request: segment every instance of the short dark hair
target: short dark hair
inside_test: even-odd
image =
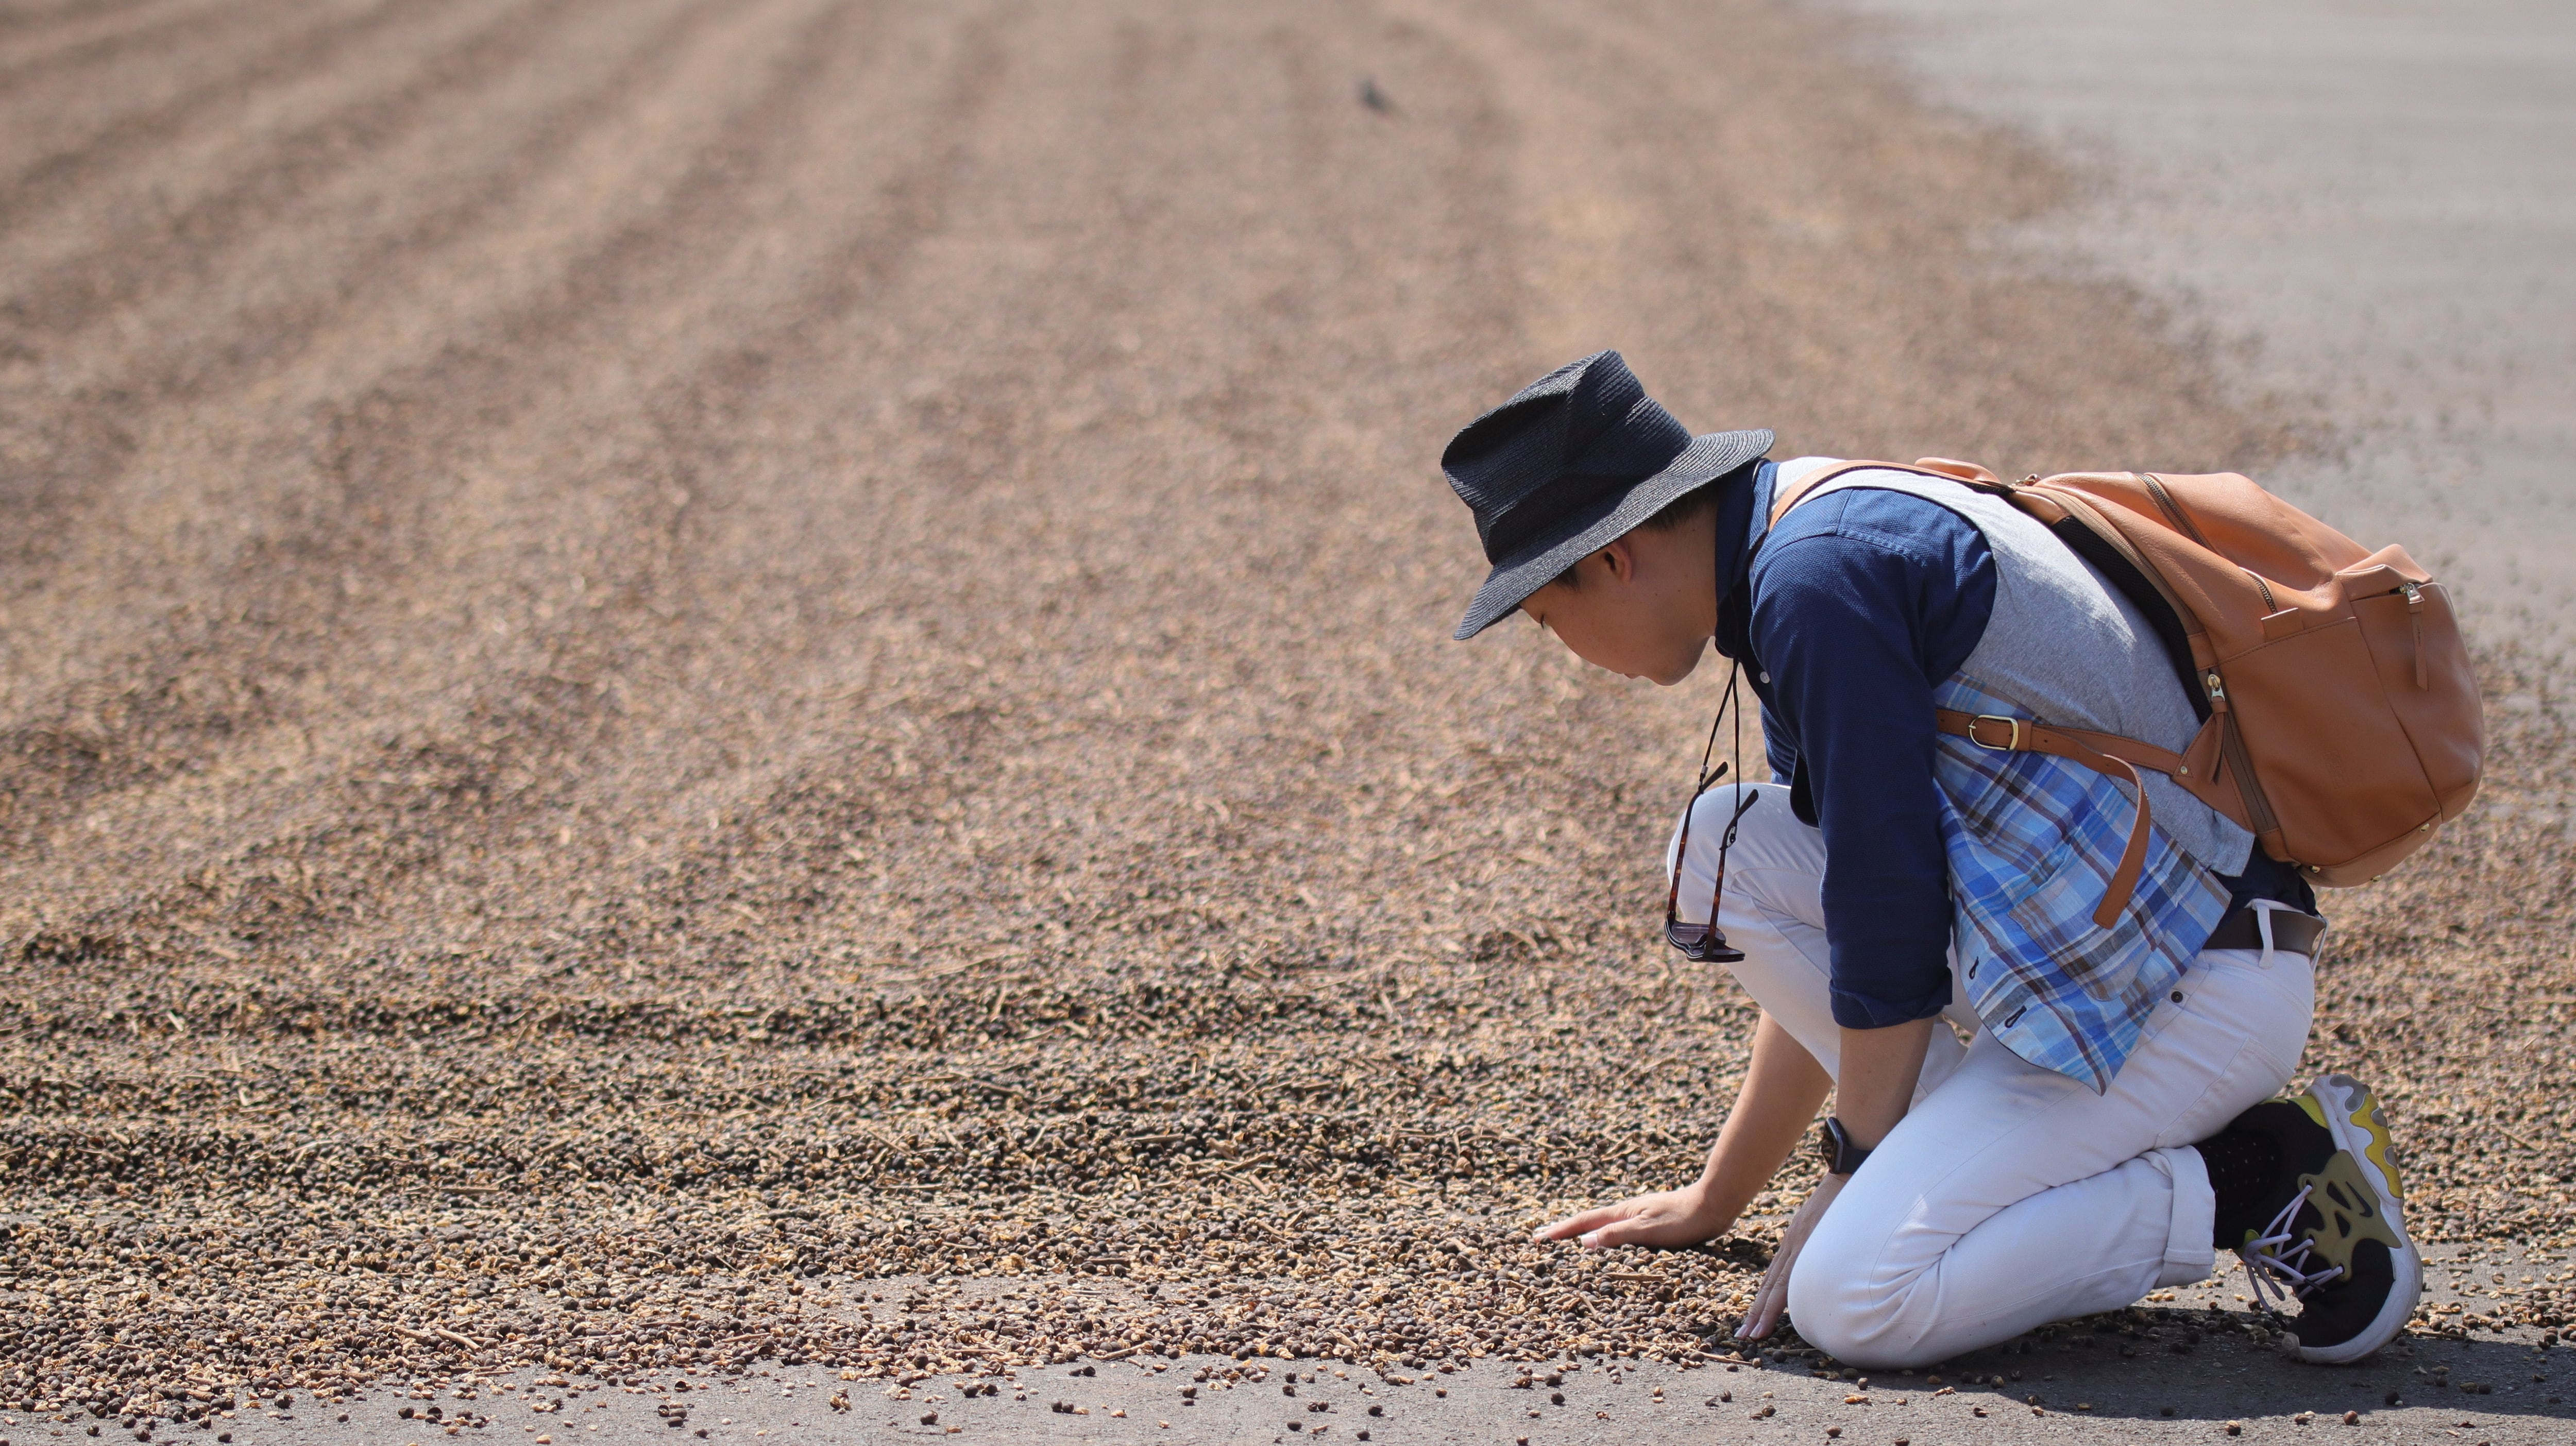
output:
[[[1665,532],[1676,530],[1715,510],[1723,488],[1712,484],[1698,487],[1677,497],[1639,524],[1635,530]],[[1550,585],[1561,584],[1571,589],[1579,587],[1577,572],[1581,557],[1551,580]]]

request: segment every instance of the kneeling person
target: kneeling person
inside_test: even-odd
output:
[[[1855,1365],[1919,1366],[2208,1276],[2218,1248],[2238,1250],[2265,1301],[2294,1309],[2295,1354],[2319,1363],[2359,1359],[2402,1329],[2420,1291],[2421,1261],[2403,1227],[2385,1120],[2370,1090],[2332,1074],[2283,1100],[2310,1029],[2317,920],[2312,890],[2236,824],[2158,774],[2144,777],[2154,823],[2141,861],[2123,855],[2135,806],[2110,778],[2046,753],[2002,751],[1936,728],[1936,711],[2112,733],[2180,751],[2200,725],[2161,644],[2134,606],[2047,529],[1987,492],[1899,468],[1852,470],[1829,458],[1770,461],[1767,430],[1693,436],[1649,397],[1614,351],[1554,371],[1457,434],[1442,467],[1474,515],[1491,571],[1457,633],[1463,639],[1520,610],[1592,664],[1668,686],[1689,677],[1712,640],[1757,694],[1774,783],[1701,786],[1670,849],[1675,943],[1696,958],[1722,959],[1761,1008],[1750,1070],[1699,1180],[1557,1221],[1541,1234],[1594,1246],[1694,1244],[1723,1234],[1787,1159],[1830,1090],[1826,1178],[1794,1215],[1741,1333],[1759,1339],[1787,1312],[1807,1339]],[[2094,918],[2115,873],[2135,880],[2111,924]]]

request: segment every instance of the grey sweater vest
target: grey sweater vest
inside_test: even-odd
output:
[[[1984,635],[1959,672],[1988,692],[2011,700],[2035,721],[2126,736],[2181,753],[2201,727],[2157,636],[2131,603],[2052,533],[2002,499],[1953,482],[1894,471],[1869,470],[1843,474],[1811,496],[1855,486],[1903,492],[1943,506],[1978,528],[1988,543],[1997,571],[1996,601]],[[2141,768],[2156,827],[2190,858],[2220,874],[2240,874],[2249,860],[2253,835],[2158,773]]]

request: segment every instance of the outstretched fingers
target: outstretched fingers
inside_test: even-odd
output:
[[[1624,1245],[1675,1247],[1699,1244],[1721,1233],[1730,1220],[1715,1217],[1702,1189],[1695,1187],[1650,1193],[1574,1215],[1543,1228],[1536,1235],[1541,1241],[1574,1238],[1586,1249],[1607,1249]]]
[[[1758,1340],[1767,1338],[1785,1315],[1790,1284],[1796,1261],[1820,1220],[1849,1177],[1828,1174],[1800,1206],[1786,1226],[1746,1318],[1736,1332],[1739,1339]]]
[[[1686,1227],[1673,1219],[1659,1215],[1636,1214],[1603,1223],[1577,1236],[1579,1243],[1587,1249],[1602,1250],[1624,1245],[1665,1246],[1699,1243],[1696,1238],[1683,1238],[1689,1233]]]
[[[1540,1241],[1559,1240],[1583,1236],[1622,1221],[1635,1202],[1622,1202],[1614,1205],[1596,1207],[1543,1226],[1534,1237]]]
[[[1762,1340],[1770,1336],[1785,1312],[1788,1283],[1795,1256],[1795,1250],[1784,1241],[1758,1288],[1747,1316],[1735,1332],[1739,1339]]]

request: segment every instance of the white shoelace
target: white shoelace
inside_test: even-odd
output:
[[[2331,1266],[2316,1272],[2305,1271],[2313,1241],[2301,1238],[2293,1249],[2283,1249],[2291,1243],[2295,1218],[2314,1188],[2304,1185],[2296,1196],[2273,1220],[2265,1233],[2243,1247],[2240,1254],[2258,1303],[2265,1309],[2278,1311],[2344,1273],[2343,1266]],[[2272,1293],[2280,1293],[2276,1304]]]

